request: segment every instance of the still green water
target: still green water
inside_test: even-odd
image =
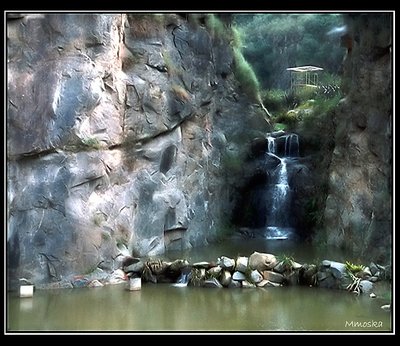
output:
[[[12,292],[8,294],[7,319],[7,331],[130,331],[134,332],[177,331],[237,332],[248,331],[256,332],[273,331],[287,332],[292,331],[332,331],[383,332],[392,330],[391,313],[381,310],[381,306],[390,302],[387,295],[390,288],[384,283],[375,286],[375,292],[378,297],[373,299],[366,295],[357,297],[345,291],[341,291],[304,287],[292,287],[244,289],[218,289],[191,287],[175,287],[169,284],[157,284],[143,284],[141,291],[131,292],[126,290],[124,284],[97,288],[68,289],[60,290],[37,290],[32,298],[19,298]],[[287,241],[263,242],[256,240],[245,242],[241,241],[215,245],[184,252],[172,252],[166,255],[170,258],[189,258],[192,262],[198,260],[215,260],[220,255],[234,256],[238,254],[249,255],[254,251],[291,254],[300,262],[316,256],[315,251],[305,245],[293,244]],[[323,257],[338,260],[341,255],[334,257]]]

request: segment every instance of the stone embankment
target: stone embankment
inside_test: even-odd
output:
[[[180,286],[190,286],[224,288],[262,288],[301,285],[305,286],[347,290],[356,294],[368,293],[373,296],[374,283],[381,280],[391,280],[391,267],[378,265],[372,262],[367,266],[353,264],[349,262],[343,263],[327,260],[317,264],[300,264],[291,257],[255,252],[248,257],[239,256],[235,259],[224,256],[219,257],[215,262],[204,261],[191,264],[186,259],[178,259],[172,262],[161,259],[153,259],[147,260],[126,256],[120,258],[120,268],[110,273],[98,269],[87,275],[78,276],[39,288],[53,288],[98,287],[111,284],[126,283],[131,290],[137,290],[141,288],[141,283],[168,283]]]

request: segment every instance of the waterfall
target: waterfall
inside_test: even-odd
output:
[[[296,134],[289,134],[291,135],[287,135],[285,139],[285,156],[292,157],[298,157],[299,155],[299,142],[298,135]]]
[[[299,140],[297,134],[289,134],[278,137],[267,136],[268,146],[266,156],[266,161],[270,157],[279,160],[279,164],[271,171],[269,171],[270,181],[266,193],[267,202],[266,219],[266,223],[264,236],[268,239],[288,239],[293,232],[290,222],[290,209],[292,194],[289,184],[288,170],[286,166],[290,165],[293,159],[299,156]]]
[[[182,271],[176,283],[173,284],[173,286],[178,287],[185,287],[187,286],[191,276],[191,272],[190,271],[188,272]]]
[[[276,154],[276,145],[275,138],[271,137],[267,137],[268,145],[268,153]]]

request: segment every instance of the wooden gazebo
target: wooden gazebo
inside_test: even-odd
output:
[[[323,68],[314,66],[300,66],[296,67],[291,67],[286,69],[291,72],[291,89],[295,90],[306,87],[315,88],[318,86],[318,72],[323,70]]]

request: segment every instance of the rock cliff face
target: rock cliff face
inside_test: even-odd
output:
[[[7,242],[9,279],[24,277],[38,284],[61,280],[68,275],[88,272],[96,268],[114,269],[117,256],[125,252],[138,256],[150,256],[162,253],[167,249],[204,245],[216,238],[230,216],[236,191],[234,185],[243,170],[239,162],[254,128],[266,133],[266,124],[242,92],[233,74],[234,61],[230,45],[205,27],[203,16],[112,14],[30,14],[22,16],[10,16],[7,21],[8,95],[7,136],[8,219]]]
[[[344,82],[346,97],[335,114],[335,145],[329,170],[329,193],[326,203],[324,218],[326,233],[320,235],[320,239],[327,239],[327,243],[344,247],[363,255],[367,254],[380,260],[389,260],[391,255],[392,209],[392,59],[392,14],[355,14],[347,17],[348,34],[342,39],[348,50],[344,66]]]

